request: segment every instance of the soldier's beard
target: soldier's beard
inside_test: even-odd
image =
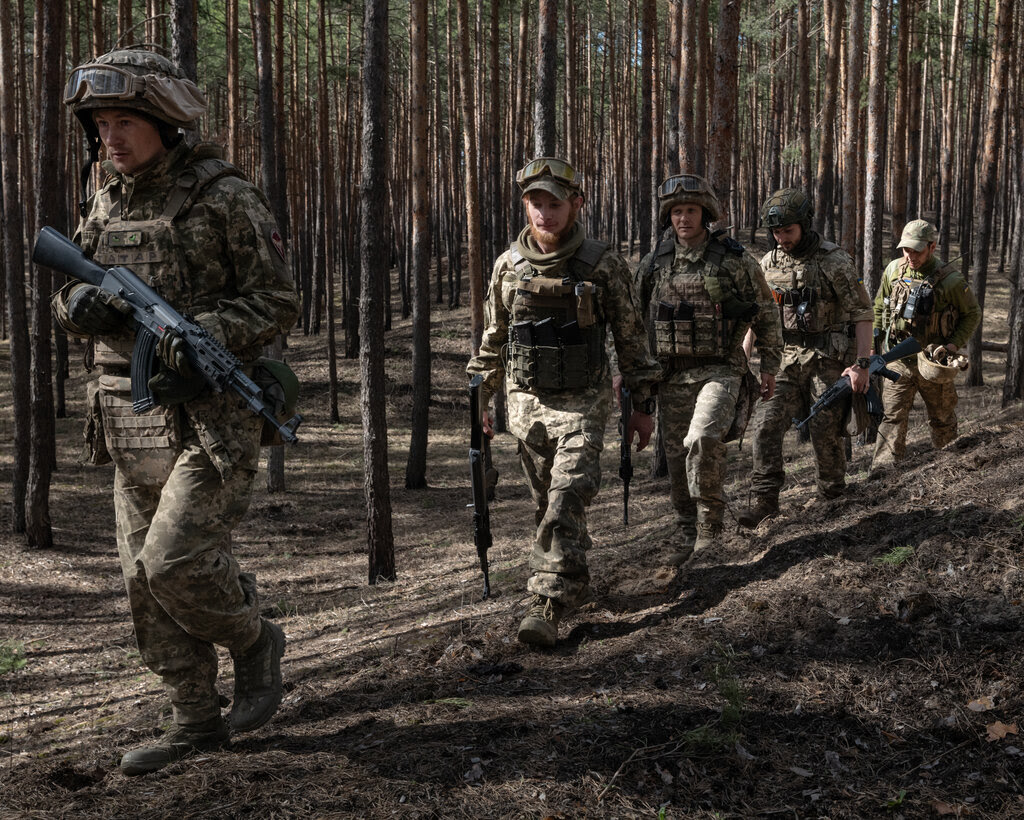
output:
[[[536,243],[548,246],[556,246],[561,244],[571,233],[575,224],[580,208],[575,207],[565,227],[557,233],[543,230],[539,228],[530,221],[530,233]]]

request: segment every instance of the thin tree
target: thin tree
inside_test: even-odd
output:
[[[839,68],[843,12],[844,3],[840,0],[828,0],[823,7],[828,16],[826,69],[824,86],[826,90],[821,120],[819,150],[814,199],[815,210],[814,227],[819,234],[826,235],[826,226],[829,237],[834,235],[834,134],[836,112],[839,96],[829,90],[837,88]]]
[[[388,274],[388,247],[379,238],[386,233],[388,205],[387,179],[388,61],[388,0],[367,0],[364,9],[364,43],[362,67],[362,156],[359,185],[362,214],[360,229],[361,288],[359,304],[360,368],[361,385],[360,400],[363,431],[364,493],[366,502],[370,584],[396,579],[387,452],[388,440],[384,396],[386,395],[383,314],[384,281]]]
[[[884,157],[886,116],[885,96],[886,37],[889,0],[872,0],[869,57],[866,172],[865,177],[866,193],[864,207],[864,243],[863,280],[868,292],[874,294],[877,290],[881,274],[885,167]]]
[[[864,31],[863,4],[857,2],[849,4],[849,25],[846,43],[845,106],[843,148],[842,206],[840,210],[842,220],[841,245],[853,260],[860,260],[862,244],[858,240],[858,215],[861,211],[858,180],[861,167],[858,146],[860,130],[860,118],[863,65],[863,54],[862,50]]]
[[[537,73],[534,124],[534,157],[550,156],[556,153],[556,130],[555,123],[556,101],[557,59],[557,0],[539,0],[539,13]]]
[[[712,104],[711,125],[708,139],[709,159],[707,176],[723,205],[728,201],[733,182],[731,166],[734,128],[737,114],[738,62],[738,50],[741,4],[740,0],[722,0],[720,5],[714,64],[714,89],[711,100]]]

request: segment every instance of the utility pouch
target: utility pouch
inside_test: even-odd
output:
[[[577,320],[580,328],[588,328],[596,322],[596,313],[595,304],[596,288],[593,283],[584,281],[576,284],[574,289],[575,295]]]
[[[85,444],[85,450],[83,456],[84,463],[99,465],[110,463],[112,459],[106,445],[101,405],[99,380],[89,381],[86,387],[86,420],[84,432]]]
[[[283,361],[260,357],[257,361],[251,378],[263,392],[263,397],[279,422],[283,423],[293,416],[296,408],[299,388],[299,380],[288,364]],[[260,446],[284,445],[278,427],[264,419],[260,439]]]
[[[104,375],[97,380],[104,438],[107,451],[120,470],[133,480],[143,475],[149,483],[168,476],[182,448],[181,419],[178,408],[155,407],[148,411],[136,414],[133,410],[130,378]]]

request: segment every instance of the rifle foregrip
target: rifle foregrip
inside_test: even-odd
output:
[[[133,413],[138,414],[146,412],[155,405],[154,397],[149,387],[149,381],[154,374],[156,359],[157,336],[140,326],[137,330],[131,365],[131,393]]]

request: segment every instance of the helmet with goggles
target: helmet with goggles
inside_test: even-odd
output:
[[[764,204],[761,210],[761,221],[764,226],[770,229],[782,228],[792,224],[799,224],[806,229],[810,228],[813,211],[810,201],[802,190],[795,188],[786,188],[774,192]]]
[[[672,209],[675,205],[692,204],[698,205],[707,212],[708,221],[713,222],[722,218],[722,209],[714,190],[709,182],[701,176],[690,174],[679,174],[668,178],[658,187],[659,209],[659,221],[661,225],[667,226]]]
[[[576,196],[582,196],[582,176],[564,159],[549,157],[542,157],[530,161],[516,174],[516,181],[523,194],[536,190],[544,190],[561,200],[566,200]]]

